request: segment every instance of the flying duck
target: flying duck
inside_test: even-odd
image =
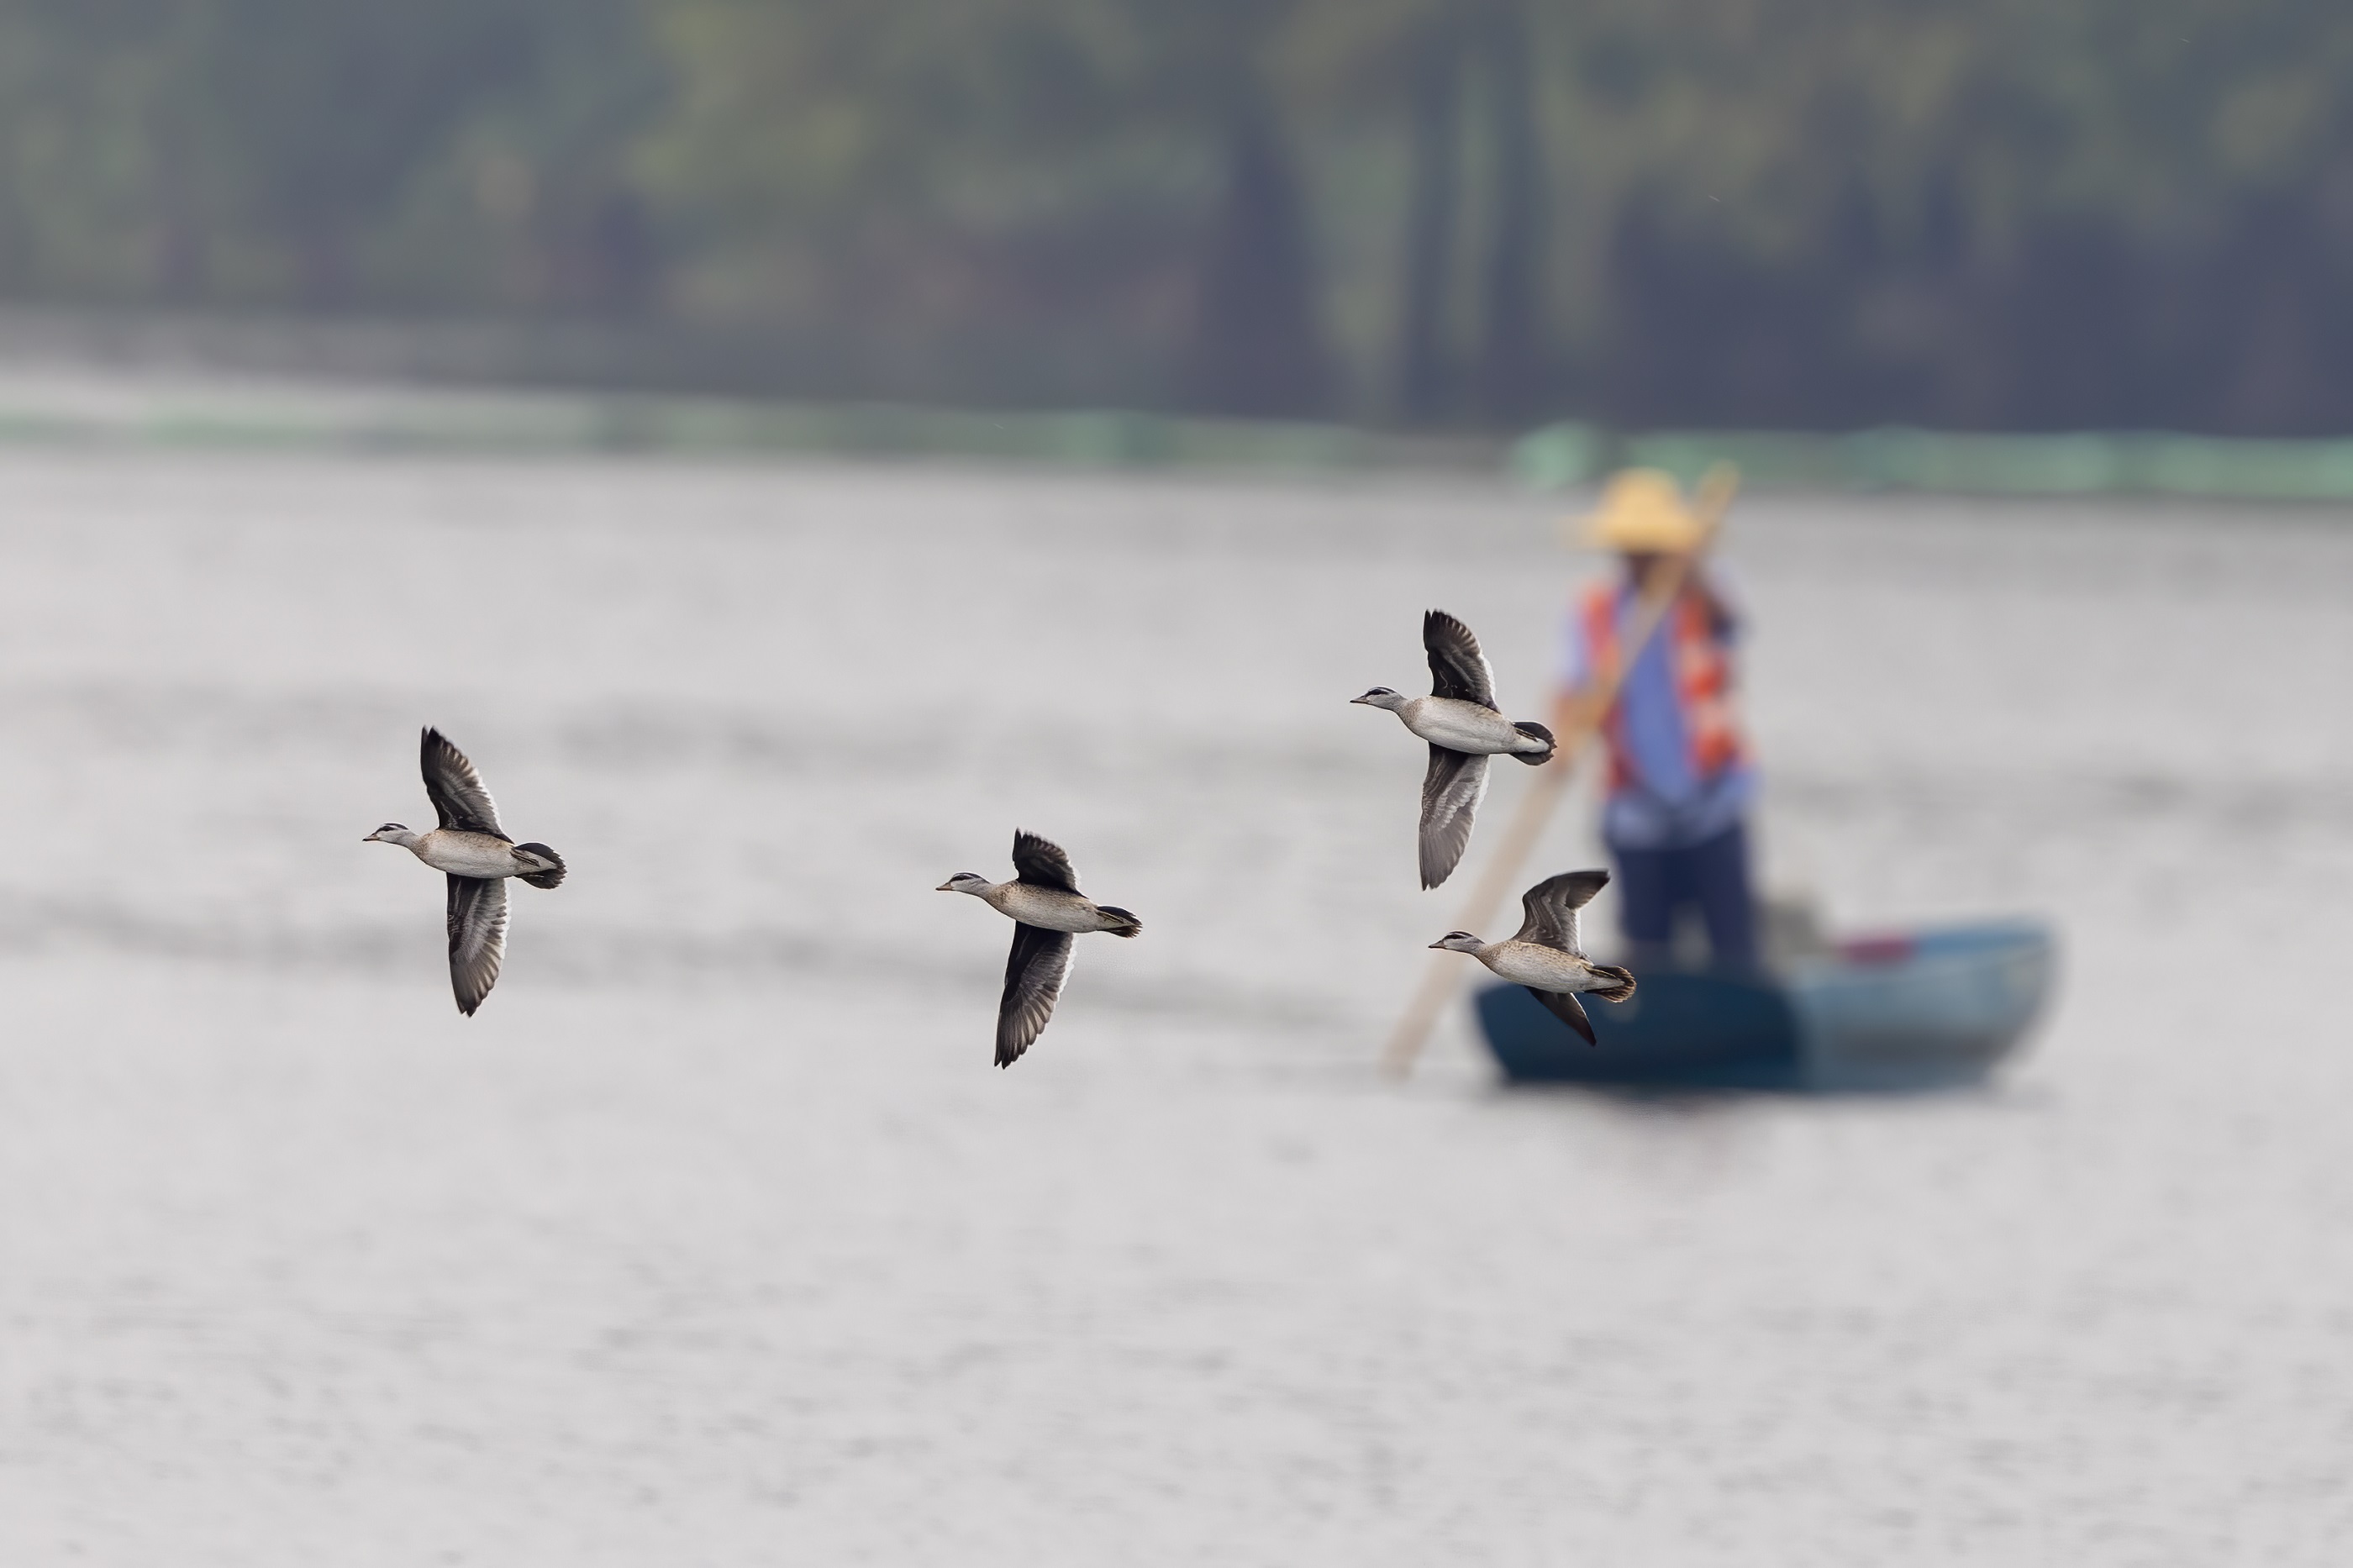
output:
[[[1584,991],[1609,1002],[1626,1001],[1635,991],[1635,978],[1626,968],[1591,963],[1583,954],[1578,941],[1578,910],[1610,879],[1608,870],[1595,869],[1559,874],[1533,886],[1523,895],[1525,922],[1510,940],[1488,944],[1472,933],[1453,931],[1431,944],[1431,948],[1471,953],[1504,979],[1519,984],[1589,1044],[1598,1044],[1593,1026],[1576,994]]]
[[[1555,752],[1555,738],[1547,727],[1534,721],[1510,721],[1498,709],[1491,668],[1469,627],[1451,615],[1432,609],[1424,616],[1423,638],[1433,679],[1432,695],[1409,697],[1385,687],[1376,687],[1350,701],[1395,711],[1410,732],[1430,742],[1430,759],[1423,787],[1419,847],[1421,886],[1426,889],[1444,883],[1466,849],[1475,812],[1487,786],[1487,758],[1504,753],[1533,766],[1547,762]]]
[[[1046,1026],[1071,969],[1074,933],[1105,931],[1127,939],[1140,934],[1141,921],[1127,910],[1095,903],[1082,895],[1071,862],[1060,847],[1028,832],[1017,830],[1011,856],[1018,874],[1013,880],[995,884],[980,875],[959,871],[935,890],[970,893],[1017,922],[1008,963],[996,1033],[996,1063],[1001,1069],[1018,1058]]]
[[[470,761],[438,730],[428,727],[422,731],[421,765],[425,785],[438,819],[438,828],[419,834],[396,822],[386,822],[362,841],[390,843],[409,849],[423,862],[448,874],[447,925],[451,978],[458,1009],[471,1016],[496,983],[502,962],[508,910],[505,879],[512,876],[542,889],[555,889],[565,877],[565,863],[554,850],[543,843],[514,844],[501,828],[494,802]]]

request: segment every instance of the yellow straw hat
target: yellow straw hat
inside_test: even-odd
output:
[[[1697,549],[1707,540],[1708,525],[1686,500],[1677,479],[1662,470],[1630,468],[1615,474],[1605,486],[1597,510],[1583,519],[1582,542],[1594,547],[1629,552],[1677,553]]]

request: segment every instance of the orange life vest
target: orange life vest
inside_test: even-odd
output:
[[[1715,635],[1703,598],[1686,591],[1669,610],[1656,636],[1666,637],[1674,689],[1678,697],[1691,765],[1698,777],[1711,779],[1743,761],[1746,753],[1730,699],[1731,660],[1726,644]],[[1619,614],[1622,591],[1618,584],[1605,581],[1592,584],[1586,593],[1582,614],[1587,667],[1595,680],[1617,670],[1620,657]],[[1638,777],[1623,738],[1622,716],[1615,701],[1603,725],[1609,755],[1611,792],[1634,784]]]

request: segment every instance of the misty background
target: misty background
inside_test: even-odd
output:
[[[0,0],[0,1563],[153,1568],[807,1563],[1738,1568],[2318,1568],[2353,1534],[2353,1188],[2341,992],[2353,877],[2353,441],[2247,440],[2353,432],[2353,9],[2218,0]],[[1512,714],[1546,712],[1572,593],[1611,563],[1561,545],[1610,463],[1745,471],[1718,552],[1739,603],[1761,886],[1856,937],[2021,914],[2057,931],[2062,979],[2027,1047],[1980,1089],[1895,1098],[1507,1091],[1461,1005],[1409,1082],[1379,1076],[1377,1052],[1472,879],[1418,891],[1413,841],[1426,751],[1351,695],[1419,680],[1427,608],[1475,626]],[[504,975],[477,1017],[451,1005],[441,878],[364,834],[426,812],[416,737],[436,724],[478,763],[510,828],[566,856],[564,888],[518,890]],[[1001,876],[1016,826],[1050,835],[1146,935],[1087,941],[1050,1032],[1012,1071],[990,1065],[1006,922],[936,885],[960,868]],[[1529,858],[1532,874],[1600,863],[1589,772]],[[1535,777],[1501,767],[1471,856],[1482,864]]]
[[[1890,421],[1965,429],[2158,428],[2264,436],[2342,431],[2353,416],[2353,116],[2340,85],[2353,58],[2353,15],[2300,0],[1831,0],[1805,5],[1739,0],[0,0],[0,303],[70,323],[136,315],[398,322],[402,374],[984,405],[1089,405],[1507,430],[1568,415],[1618,425],[1838,429]]]

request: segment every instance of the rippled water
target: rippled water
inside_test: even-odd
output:
[[[1888,1102],[1499,1093],[1457,1018],[1407,1089],[1372,1074],[1377,1040],[1455,905],[1413,887],[1417,748],[1350,694],[1419,679],[1418,613],[1439,604],[1481,629],[1514,711],[1539,713],[1554,617],[1576,571],[1525,497],[1419,479],[1318,486],[816,468],[75,456],[0,456],[0,1559],[14,1563],[2327,1563],[2353,1526],[2353,1164],[2344,1153],[2353,1045],[2337,1012],[2353,858],[2353,531],[2332,514],[2173,507],[1764,498],[1744,506],[1728,547],[1756,626],[1749,670],[1769,875],[1854,927],[1970,912],[2041,911],[2065,933],[2066,989],[2030,1054],[1986,1092]],[[506,977],[475,1020],[449,1005],[436,876],[361,835],[424,814],[414,731],[429,721],[470,750],[516,834],[557,845],[574,873],[556,893],[519,889]],[[999,874],[1017,824],[1065,842],[1092,890],[1143,915],[1144,941],[1090,941],[1052,1029],[1015,1071],[987,1066],[1004,922],[932,887],[957,868]],[[1580,802],[1541,868],[1592,856]],[[1525,779],[1503,769],[1487,834]]]

